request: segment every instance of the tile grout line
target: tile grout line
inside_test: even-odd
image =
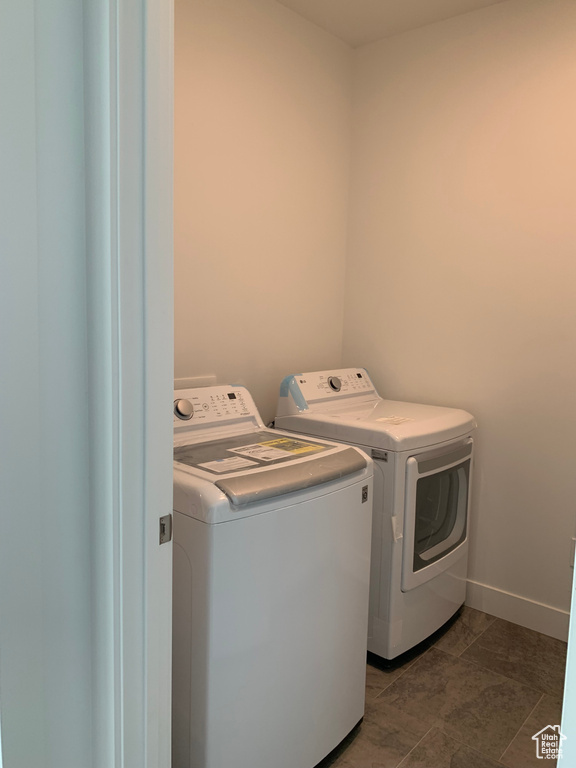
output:
[[[396,677],[394,678],[383,688],[379,692],[372,700],[379,698],[384,691],[400,678],[433,648],[437,650],[443,650],[437,646],[437,643],[441,641],[441,637],[437,642],[430,646],[422,653],[413,659],[411,663]],[[479,633],[457,656],[447,651],[443,652],[454,658],[460,658],[462,654],[486,632],[494,623],[498,617],[486,613],[484,614],[492,619],[486,628]]]
[[[543,699],[546,694],[542,693],[539,699],[535,705],[521,725],[520,727],[506,747],[499,759],[500,763],[506,752],[509,748],[513,742],[518,736],[524,726],[535,711]]]
[[[449,739],[460,745],[464,747],[468,750],[474,752],[491,761],[496,760],[490,755],[488,755],[484,752],[476,747],[471,746],[461,738],[449,733],[447,733],[444,727],[436,726],[441,733]]]
[[[400,678],[410,670],[423,658],[430,653],[430,651],[434,650],[451,659],[457,659],[466,664],[470,664],[477,668],[482,670],[502,679],[539,694],[540,698],[544,695],[553,695],[545,691],[540,690],[532,686],[505,675],[500,672],[491,669],[481,664],[477,661],[456,656],[433,645],[425,651],[418,657],[405,669],[395,678],[388,683],[372,700],[375,701],[393,684],[397,682]]]
[[[479,634],[459,653],[457,657],[460,658],[465,651],[467,650],[482,637],[489,628],[494,624],[498,617],[492,617],[492,620],[484,630]]]
[[[431,732],[436,726],[432,725],[426,733],[422,737],[412,748],[401,760],[396,766],[396,768],[401,768],[402,764],[422,742]]]
[[[476,660],[457,657],[451,657],[460,659],[462,662],[471,664],[483,670],[499,677],[507,681],[537,693],[541,696],[546,695],[558,695],[556,694],[550,694],[549,691],[543,691],[529,684],[521,682],[502,673],[485,666]]]
[[[389,682],[380,692],[373,700],[375,701],[377,699],[394,683],[400,679],[403,675],[415,666],[415,664],[429,652],[433,646],[431,648],[427,648],[421,655],[417,657],[396,677]]]
[[[378,694],[377,698],[392,684],[401,677],[410,669],[422,658],[432,650],[434,650],[449,658],[458,660],[466,664],[470,664],[484,671],[529,690],[539,694],[540,698],[544,695],[555,696],[559,695],[555,693],[553,694],[546,690],[544,691],[526,683],[523,683],[502,673],[489,668],[483,665],[476,660],[463,658],[459,656],[455,656],[447,651],[442,650],[434,645],[427,649],[421,656],[417,658],[413,664],[401,673],[398,677],[393,680]]]

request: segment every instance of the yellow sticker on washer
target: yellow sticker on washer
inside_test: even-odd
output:
[[[309,443],[299,440],[288,438],[279,438],[274,440],[260,443],[261,445],[289,452],[293,454],[302,454],[323,451],[325,446]]]

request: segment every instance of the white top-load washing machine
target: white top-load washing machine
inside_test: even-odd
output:
[[[462,410],[381,399],[366,371],[359,368],[307,373],[289,376],[282,382],[275,425],[282,429],[335,440],[358,446],[374,459],[374,498],[368,650],[385,659],[393,659],[428,637],[452,617],[465,600],[468,546],[468,520],[475,421],[470,414]]]
[[[249,392],[241,386],[216,386],[174,392],[174,519],[173,668],[173,768],[312,768],[337,746],[363,717],[369,584],[373,463],[361,451],[322,440],[303,439],[265,428]]]

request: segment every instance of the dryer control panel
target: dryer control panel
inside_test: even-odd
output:
[[[360,398],[368,400],[378,398],[378,394],[365,369],[359,368],[349,368],[296,374],[286,377],[281,384],[277,415],[281,416],[306,411],[314,404],[322,403],[339,402],[344,398]]]
[[[294,376],[294,380],[303,396],[308,403],[327,398],[348,396],[356,394],[376,394],[375,389],[365,369],[342,369],[330,371],[313,372]]]

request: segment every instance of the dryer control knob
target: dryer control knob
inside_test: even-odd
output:
[[[174,412],[177,417],[183,420],[188,420],[192,418],[194,413],[193,407],[192,403],[188,400],[184,399],[179,399],[174,402]]]
[[[328,383],[332,390],[336,391],[337,392],[341,390],[341,380],[337,377],[333,376],[328,378]]]

